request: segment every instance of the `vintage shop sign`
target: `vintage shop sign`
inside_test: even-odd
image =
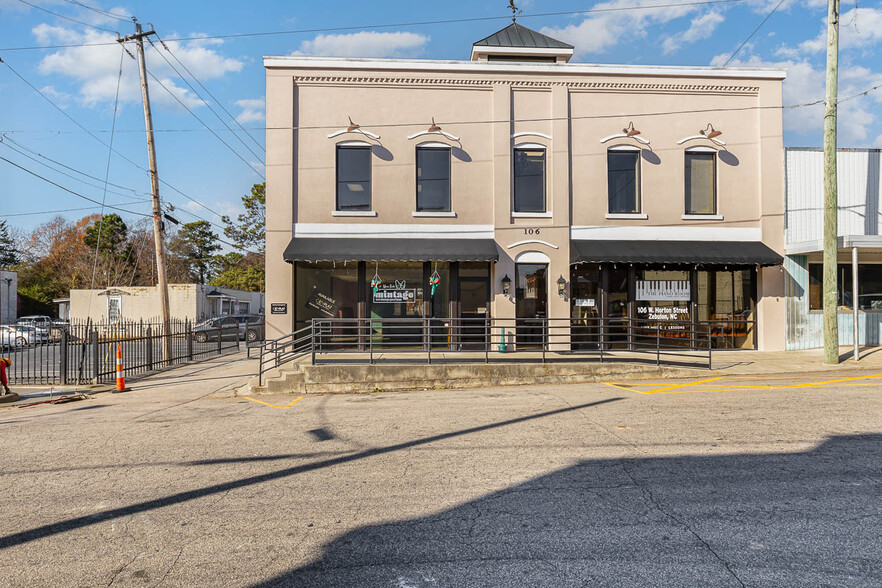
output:
[[[636,300],[647,301],[687,301],[691,299],[690,281],[686,280],[636,280]]]
[[[373,303],[414,303],[416,300],[416,289],[409,289],[405,288],[405,282],[401,281],[396,281],[396,287],[382,287],[376,290],[373,295]]]

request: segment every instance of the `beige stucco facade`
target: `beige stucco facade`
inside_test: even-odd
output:
[[[157,321],[160,316],[160,299],[157,286],[144,287],[116,287],[108,289],[79,289],[70,291],[70,320],[75,322],[90,320],[94,323],[114,322],[114,316],[125,322]],[[257,313],[264,308],[264,294],[196,284],[169,284],[170,316],[174,319],[195,322],[222,315]],[[119,313],[109,307],[118,303]]]
[[[781,95],[782,71],[699,68],[609,66],[561,63],[475,62],[268,57],[264,61],[267,77],[267,305],[285,303],[293,307],[294,273],[282,256],[292,237],[407,236],[468,239],[480,235],[495,239],[500,257],[493,267],[491,314],[498,318],[515,317],[514,298],[502,294],[501,276],[514,276],[516,259],[524,254],[547,256],[549,280],[569,279],[572,240],[759,241],[781,255],[784,247],[784,182]],[[335,211],[335,148],[340,141],[365,141],[372,146],[372,207],[370,214],[346,214]],[[428,140],[451,146],[451,211],[447,215],[415,212],[415,146]],[[546,212],[530,214],[512,212],[512,149],[526,143],[546,148]],[[610,216],[607,205],[607,151],[616,145],[640,149],[640,214]],[[684,213],[684,151],[695,146],[717,153],[717,215],[689,218]],[[758,268],[756,289],[757,348],[769,350],[784,349],[783,275],[779,267]],[[268,338],[289,334],[294,325],[294,313],[267,315]],[[570,301],[549,284],[548,317],[570,317]],[[374,141],[355,131],[328,137],[347,128],[350,119],[381,138]],[[624,136],[607,140],[632,123],[649,144]],[[433,118],[456,141],[438,133],[408,138],[427,129]],[[698,134],[710,124],[723,133],[716,143]]]

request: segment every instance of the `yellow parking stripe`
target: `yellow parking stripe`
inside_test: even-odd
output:
[[[645,392],[645,394],[653,394],[665,391],[677,389],[690,386],[693,386],[705,383],[717,381],[723,378],[721,377],[712,378],[689,383],[680,384],[669,386],[664,387],[652,390]]]
[[[280,406],[276,405],[260,400],[247,396],[243,396],[243,398],[271,407],[281,409],[285,409],[289,408],[301,400],[302,400],[303,396],[298,397],[286,406]]]
[[[875,380],[882,378],[882,374],[861,376],[850,376],[831,379],[827,376],[797,376],[792,378],[784,376],[722,376],[691,382],[668,385],[668,382],[633,382],[621,383],[604,382],[609,386],[641,394],[667,394],[694,393],[718,391],[779,390],[809,388],[835,384],[839,384],[843,387],[870,386],[881,386],[878,382],[866,383],[867,380]],[[795,384],[777,385],[772,382],[767,383],[751,382],[762,380],[808,380],[819,380]],[[725,380],[744,383],[714,383],[720,380]],[[653,387],[662,386],[648,390],[642,390],[637,387]]]

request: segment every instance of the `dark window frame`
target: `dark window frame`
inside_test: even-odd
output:
[[[451,212],[452,208],[452,175],[451,146],[427,145],[416,145],[415,156],[415,200],[416,204],[415,209],[418,212]],[[420,177],[420,157],[421,151],[446,151],[447,157],[447,192],[446,196],[447,206],[443,209],[435,209],[423,208],[420,203],[420,186],[422,181],[438,181],[438,179],[431,179],[427,180]]]
[[[372,148],[368,145],[357,145],[337,144],[335,154],[335,210],[339,212],[360,211],[372,211]],[[356,207],[352,206],[341,208],[340,201],[340,187],[341,183],[345,183],[340,180],[340,156],[342,151],[366,151],[368,155],[368,176],[367,180],[358,182],[367,184],[367,204],[360,204]]]
[[[718,172],[717,167],[718,155],[715,150],[693,149],[686,149],[684,153],[684,210],[686,215],[693,216],[716,216],[719,210],[718,199]],[[689,180],[689,170],[691,166],[687,166],[689,157],[696,156],[710,156],[712,160],[712,198],[713,208],[711,212],[696,212],[688,210],[688,205],[690,201]]]
[[[642,181],[641,154],[639,149],[631,148],[612,147],[607,150],[607,185],[608,199],[607,204],[608,214],[642,214]],[[613,210],[612,203],[612,185],[610,182],[610,155],[628,154],[635,157],[634,174],[634,188],[635,210]]]
[[[810,313],[819,313],[823,311],[823,262],[808,262],[807,267],[808,278],[807,295],[808,309]],[[853,312],[854,293],[852,291],[852,263],[837,263],[837,312],[849,313]],[[882,263],[858,263],[859,278],[859,288],[863,288],[867,282],[873,282],[865,273],[862,280],[862,268],[865,272],[868,267],[872,267],[876,270],[882,272]],[[859,292],[858,296],[859,312],[869,314],[882,314],[882,308],[861,308],[861,298],[868,299],[877,293],[863,294]],[[819,305],[813,305],[813,296],[817,291],[820,295],[818,299]]]
[[[515,146],[512,150],[512,211],[516,213],[535,214],[544,214],[548,211],[547,200],[547,146],[537,145],[535,146]],[[518,179],[516,158],[519,151],[527,152],[532,151],[542,151],[542,191],[541,198],[542,206],[541,210],[520,210],[518,200]]]

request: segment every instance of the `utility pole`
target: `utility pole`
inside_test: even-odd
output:
[[[837,263],[838,265],[837,220],[838,199],[837,188],[837,125],[838,71],[839,0],[828,0],[827,56],[824,131],[824,194],[823,281],[823,312],[825,364],[839,364]],[[857,292],[853,296],[853,303],[857,304]]]
[[[134,18],[135,34],[126,36],[118,39],[120,43],[135,41],[137,49],[147,140],[152,199],[152,213],[153,217],[157,275],[157,287],[160,298],[162,329],[161,345],[163,361],[166,365],[172,358],[172,343],[170,335],[170,315],[162,216],[159,195],[159,186],[154,139],[154,135],[147,79],[147,73],[143,45],[143,38],[156,34],[154,30],[144,32],[140,24]]]

